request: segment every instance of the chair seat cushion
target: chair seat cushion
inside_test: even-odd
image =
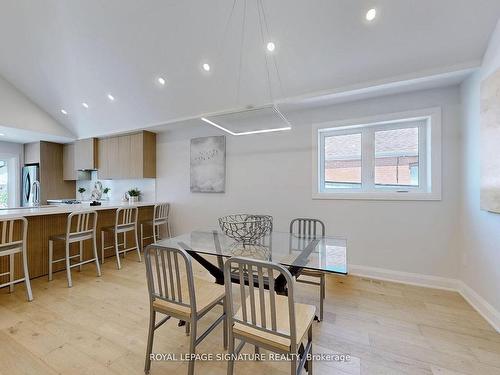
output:
[[[194,283],[196,304],[197,314],[200,314],[208,310],[225,297],[225,289],[224,285],[220,285],[200,278],[194,277]],[[191,317],[191,307],[178,305],[178,304],[157,298],[153,302],[153,308],[158,311],[165,314],[189,318]],[[182,293],[183,303],[189,304],[189,292],[186,278],[180,278],[185,281],[182,285]]]
[[[290,351],[291,347],[290,339],[279,336],[270,332],[265,332],[255,328],[249,327],[241,323],[235,322],[233,328],[234,334],[264,343],[282,351]],[[299,344],[305,335],[315,316],[316,307],[311,305],[295,303],[295,310],[296,332],[297,344]],[[290,327],[288,305],[288,297],[275,294],[276,318],[277,331],[283,334],[290,334]],[[265,291],[266,328],[271,330],[271,313],[269,292]],[[258,289],[255,294],[256,324],[261,327],[260,316],[260,302]],[[246,299],[247,313],[247,318],[251,323],[251,303],[249,295]],[[241,306],[236,315],[236,319],[243,320],[243,314]]]

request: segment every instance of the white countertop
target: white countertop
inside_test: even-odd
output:
[[[152,206],[156,204],[153,202],[138,202],[130,205],[128,202],[101,202],[101,206],[90,206],[90,203],[74,204],[66,204],[37,207],[26,207],[7,209],[0,209],[0,220],[21,217],[61,214],[87,210],[97,210],[95,211],[110,209],[116,209],[122,207],[137,207]]]

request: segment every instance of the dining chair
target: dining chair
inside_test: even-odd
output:
[[[26,293],[28,301],[32,301],[33,299],[29,275],[27,260],[27,233],[28,223],[25,217],[18,217],[14,218],[0,220],[0,257],[9,256],[9,271],[0,274],[0,277],[9,275],[9,281],[0,285],[0,289],[9,285],[9,292],[14,292],[14,285],[24,281],[26,289]],[[15,255],[19,253],[22,259],[23,273],[23,277],[15,280]]]
[[[226,261],[224,268],[228,321],[229,355],[227,374],[232,375],[234,370],[235,359],[246,343],[254,345],[257,353],[260,347],[277,353],[290,355],[290,375],[299,375],[307,361],[308,374],[313,375],[313,364],[308,355],[312,354],[312,324],[315,314],[316,307],[294,302],[294,279],[288,270],[282,266],[274,263],[233,256]],[[274,289],[274,276],[277,274],[286,279],[287,296],[277,295]],[[240,283],[234,294],[239,294],[239,306],[235,305],[231,280],[231,272],[234,268],[238,269]],[[307,342],[302,352],[302,342],[307,337]],[[235,340],[241,340],[236,348]]]
[[[291,221],[290,226],[290,233],[297,235],[300,237],[314,237],[318,235],[325,236],[325,225],[320,219],[302,218],[296,218]],[[296,278],[298,282],[318,286],[320,291],[319,299],[320,305],[320,312],[319,321],[323,320],[324,301],[326,294],[325,274],[323,272],[319,271],[303,269]],[[301,278],[302,275],[311,278],[319,280],[317,281],[313,281]]]
[[[152,220],[147,220],[141,221],[140,226],[141,249],[144,249],[144,240],[152,238],[152,242],[156,243],[157,240],[161,239],[160,234],[160,229],[164,225],[165,233],[169,238],[171,235],[170,224],[169,220],[170,204],[168,203],[159,203],[154,206],[153,215]],[[144,226],[152,226],[152,236],[144,236]]]
[[[101,228],[101,262],[104,263],[105,249],[114,248],[117,262],[117,268],[121,270],[120,254],[126,255],[127,251],[137,250],[138,260],[141,263],[141,257],[138,239],[138,232],[137,228],[138,220],[138,207],[127,207],[125,208],[120,208],[116,210],[115,219],[115,223],[114,225]],[[105,233],[110,233],[113,237],[114,241],[113,245],[105,247]],[[135,245],[127,249],[127,233],[131,233],[133,233]],[[119,244],[119,234],[123,234],[123,242]],[[123,249],[119,250],[121,246]]]
[[[72,283],[71,268],[78,267],[81,272],[82,265],[89,263],[95,262],[96,266],[97,276],[101,276],[99,261],[97,253],[96,239],[97,211],[86,211],[82,212],[74,212],[68,215],[65,234],[55,235],[49,237],[49,261],[48,278],[51,282],[53,278],[53,263],[65,262],[66,266],[67,279],[68,287],[72,287]],[[85,241],[92,241],[93,252],[94,258],[83,261],[83,246]],[[62,258],[54,260],[54,244],[57,240],[65,244],[65,254]],[[71,244],[79,242],[79,252],[75,255],[71,255]],[[78,258],[78,263],[71,263],[74,258]]]
[[[193,276],[191,258],[184,249],[157,247],[150,245],[144,251],[150,306],[150,317],[144,373],[149,373],[151,365],[151,356],[155,331],[172,317],[179,319],[186,322],[186,334],[190,335],[190,342],[189,353],[194,356],[197,346],[219,323],[223,322],[223,341],[224,349],[227,349],[227,327],[225,297],[225,287]],[[198,337],[198,321],[217,305],[222,305],[222,314]],[[188,369],[188,375],[194,375],[195,358],[190,358]],[[157,312],[166,315],[160,321],[156,321]]]

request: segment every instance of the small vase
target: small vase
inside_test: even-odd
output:
[[[80,193],[80,200],[83,201],[84,201],[84,193]]]
[[[130,204],[137,203],[139,199],[139,197],[135,196],[129,196],[129,202]]]

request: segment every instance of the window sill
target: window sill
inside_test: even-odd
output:
[[[385,200],[408,201],[441,201],[441,193],[431,192],[432,193],[416,192],[405,193],[391,192],[314,192],[311,199],[324,200]]]

